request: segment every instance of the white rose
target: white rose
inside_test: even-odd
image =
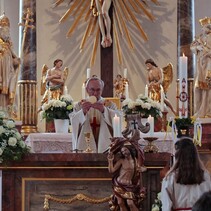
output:
[[[11,146],[16,146],[17,142],[17,139],[13,137],[10,137],[8,141],[8,145]]]
[[[161,193],[160,191],[157,195],[158,200],[161,200]]]
[[[156,204],[152,209],[151,211],[160,211],[160,209]]]
[[[20,140],[22,136],[21,135],[19,132],[15,132],[15,137],[19,140]]]
[[[9,119],[6,123],[6,126],[9,128],[14,128],[15,126],[15,122],[10,120]]]
[[[19,144],[19,145],[21,148],[25,148],[26,145],[24,141],[20,141]]]
[[[1,147],[0,150],[0,157],[3,153],[3,151]]]
[[[0,111],[0,117],[2,120],[5,116],[5,113],[2,111]]]
[[[68,102],[72,102],[73,100],[73,98],[69,95],[62,95],[61,98],[61,100],[68,101]]]
[[[4,133],[5,130],[3,126],[0,126],[0,134]]]

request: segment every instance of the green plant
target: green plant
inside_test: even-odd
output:
[[[123,101],[123,106],[122,108],[125,115],[132,114],[139,114],[143,117],[146,118],[150,116],[148,115],[154,116],[152,117],[157,118],[161,116],[161,110],[160,103],[152,100],[153,99],[148,98],[141,94],[141,95],[137,96],[139,97],[134,101],[130,100],[132,99],[127,99]]]
[[[2,163],[6,163],[6,164],[11,161],[16,161],[21,160],[22,157],[30,152],[30,147],[27,146],[24,141],[22,136],[21,135],[15,127],[15,123],[14,120],[10,119],[6,120],[5,118],[4,120],[5,115],[3,111],[2,113],[0,110],[0,162]]]
[[[61,96],[60,100],[51,100],[47,103],[43,104],[41,113],[40,114],[42,118],[42,119],[46,119],[46,121],[50,121],[54,119],[69,119],[69,115],[72,111],[73,113],[73,102],[72,98],[68,95],[64,95],[62,96]]]
[[[183,118],[175,117],[174,122],[178,130],[180,128],[193,126],[195,121],[195,117],[191,117]],[[170,120],[169,125],[172,126],[172,121],[171,122]]]

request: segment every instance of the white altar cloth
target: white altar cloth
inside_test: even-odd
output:
[[[66,134],[56,133],[30,133],[26,140],[26,144],[31,147],[31,152],[34,153],[68,153],[72,152],[72,134],[70,133]],[[157,140],[152,143],[159,148],[159,152],[166,152],[173,153],[174,147],[174,143],[172,139],[171,134],[170,132],[166,133],[167,132],[155,132],[153,136],[158,138]],[[142,138],[147,137],[150,135],[141,133],[141,139],[139,142],[142,146],[143,148],[148,144],[146,140]]]
[[[27,145],[31,147],[31,152],[34,153],[70,153],[72,149],[72,134],[70,133],[65,134],[61,133],[30,133],[25,141]]]

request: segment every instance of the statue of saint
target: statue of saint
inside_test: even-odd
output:
[[[121,99],[125,98],[125,89],[124,80],[120,74],[118,74],[115,79],[114,82],[114,87],[115,97],[117,97]]]
[[[149,130],[149,126],[143,126],[140,120],[137,115],[133,115],[129,117],[128,122],[126,129],[122,133],[124,137],[117,137],[111,138],[111,144],[109,150],[108,157],[108,168],[109,172],[113,174],[112,180],[113,194],[112,198],[110,202],[110,210],[134,211],[138,211],[141,207],[141,203],[145,196],[145,189],[142,183],[142,172],[147,170],[144,164],[144,155],[142,150],[138,142],[140,139],[140,131]]]
[[[211,18],[205,18],[200,20],[200,22],[202,26],[201,34],[197,37],[194,40],[191,45],[191,48],[192,52],[196,54],[197,60],[197,69],[195,77],[195,82],[194,93],[195,101],[194,106],[195,104],[194,112],[196,113],[193,115],[200,117],[211,117],[211,109],[210,105],[211,97]]]
[[[20,62],[20,58],[17,57],[13,50],[13,47],[10,35],[10,22],[8,18],[3,14],[0,18],[0,95],[1,109],[7,111],[9,107],[14,105],[15,99],[15,93],[17,82],[17,78],[18,70]]]

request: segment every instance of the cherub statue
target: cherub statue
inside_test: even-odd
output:
[[[41,88],[41,95],[44,95],[41,102],[41,105],[49,101],[47,100],[56,99],[60,99],[60,97],[63,93],[64,85],[66,78],[67,80],[68,73],[68,69],[66,66],[64,70],[61,69],[63,62],[61,59],[58,59],[54,61],[54,67],[50,69],[46,66],[48,65],[44,65],[42,69]]]
[[[108,155],[108,168],[110,173],[113,173],[113,177],[112,181],[113,185],[113,194],[112,198],[110,202],[110,210],[135,211],[140,210],[141,204],[145,196],[145,189],[142,183],[142,172],[146,170],[144,166],[144,154],[138,142],[140,139],[140,133],[139,128],[143,129],[142,123],[140,128],[139,125],[141,123],[140,118],[137,118],[137,114],[128,119],[127,129],[123,132],[124,139],[123,137],[115,137],[111,139],[111,143]],[[149,130],[149,124],[147,127]]]

